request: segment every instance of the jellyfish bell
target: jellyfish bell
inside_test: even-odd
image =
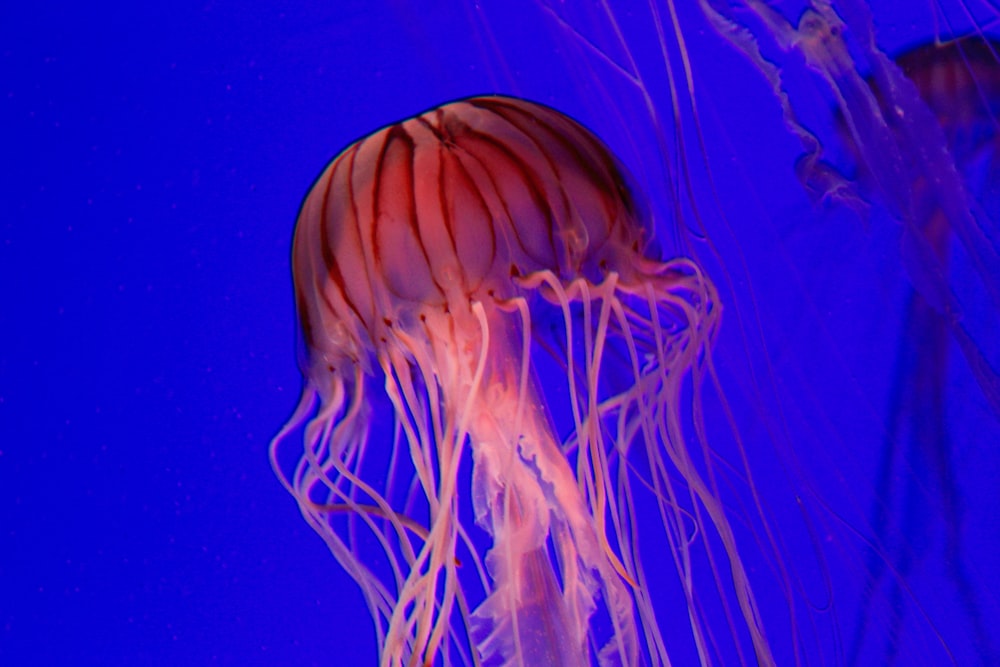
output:
[[[305,384],[299,408],[271,444],[272,463],[306,518],[361,588],[375,622],[382,664],[667,664],[677,628],[664,633],[647,584],[648,572],[665,567],[640,548],[637,496],[652,496],[685,602],[689,640],[703,663],[719,655],[719,636],[705,626],[703,595],[691,568],[696,543],[704,541],[715,586],[735,591],[731,629],[763,665],[774,662],[752,589],[712,472],[716,464],[705,446],[697,414],[681,415],[685,384],[707,373],[721,310],[714,286],[688,259],[661,260],[652,253],[647,225],[622,165],[588,129],[549,107],[511,97],[479,97],[451,103],[385,128],[350,146],[325,169],[302,205],[292,247],[295,293],[306,350]],[[395,438],[372,439],[370,400],[380,377],[391,406]],[[566,375],[558,390],[538,382],[538,341],[556,353]],[[364,555],[364,533],[378,545],[376,557]],[[563,400],[565,423],[558,423],[550,404]],[[471,459],[471,476],[462,476],[464,459]]]
[[[1000,41],[978,32],[953,39],[920,44],[905,50],[894,59],[905,75],[910,79],[944,131],[947,143],[954,159],[961,167],[987,158],[987,153],[994,153],[1000,136],[997,117],[1000,112]]]

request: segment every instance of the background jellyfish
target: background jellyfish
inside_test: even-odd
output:
[[[951,393],[957,372],[973,379],[977,390],[971,396],[990,416],[994,432],[1000,409],[996,351],[989,333],[1000,310],[995,210],[987,204],[996,188],[996,56],[990,41],[978,34],[952,43],[910,50],[899,57],[898,67],[869,45],[875,43],[864,11],[852,3],[844,3],[842,17],[823,5],[804,14],[795,32],[789,32],[783,18],[765,11],[783,48],[801,49],[808,66],[826,80],[846,126],[847,143],[857,163],[858,183],[875,210],[867,223],[890,220],[899,226],[899,256],[907,278],[903,331],[896,351],[869,526],[876,539],[868,555],[868,581],[848,653],[848,662],[858,665],[865,641],[879,646],[872,653],[889,662],[897,660],[905,627],[923,606],[914,592],[922,582],[937,577],[947,582],[964,635],[975,657],[984,664],[994,663],[996,652],[986,627],[983,600],[990,600],[968,565],[959,471],[954,467],[955,443],[975,443],[975,439],[952,436],[956,399]],[[853,33],[860,43],[863,56],[853,61],[844,36]],[[871,622],[872,609],[881,605],[887,611],[885,625]],[[943,554],[939,565],[927,557],[932,549]],[[861,79],[866,65],[873,73],[867,84]],[[817,143],[813,158],[823,150]],[[967,317],[970,306],[978,314]]]
[[[886,585],[892,589],[890,600],[898,601],[902,594],[900,581],[886,575],[889,566],[905,579],[921,565],[940,525],[948,579],[957,593],[962,616],[969,625],[977,650],[985,662],[997,662],[996,647],[983,617],[981,595],[967,571],[963,532],[962,498],[954,471],[954,446],[947,422],[950,345],[948,314],[933,306],[919,290],[913,288],[907,297],[904,334],[899,343],[896,375],[888,406],[887,431],[877,471],[877,500],[872,511],[872,525],[887,547],[886,554],[873,554],[869,564],[871,589]],[[914,85],[941,127],[952,164],[962,180],[968,202],[979,207],[1000,185],[997,168],[998,110],[1000,106],[1000,59],[996,43],[976,34],[952,42],[924,44],[898,55],[895,62]],[[913,183],[913,200],[919,205],[919,228],[942,269],[948,271],[954,234],[948,216],[924,180]],[[851,650],[855,660],[865,638],[871,593],[864,603]],[[996,408],[989,365],[975,371],[995,412]],[[915,474],[901,480],[892,472],[898,461],[906,461]],[[885,117],[894,118],[877,88],[873,89]],[[900,611],[888,636],[895,635],[906,611]],[[897,540],[894,533],[908,536],[906,541]],[[939,521],[928,521],[929,516],[940,516]]]
[[[456,102],[380,131],[345,150],[320,176],[302,207],[294,242],[295,291],[306,346],[304,394],[293,418],[272,443],[272,462],[309,522],[360,586],[376,623],[382,664],[667,664],[678,645],[689,643],[703,664],[734,659],[772,665],[773,657],[720,488],[717,466],[701,415],[701,385],[713,377],[709,353],[721,313],[714,289],[695,264],[683,258],[662,262],[655,257],[642,211],[618,162],[588,130],[549,108],[512,98],[488,97]],[[658,617],[649,572],[672,567],[684,601],[677,611],[686,622]],[[544,356],[564,370],[563,382],[541,385],[536,377]],[[711,604],[721,605],[730,621],[725,631],[706,626],[704,613]],[[383,383],[392,410],[374,413],[369,402]],[[644,535],[655,528],[672,556],[651,551]],[[370,424],[394,421],[393,438],[370,437]],[[744,466],[739,474],[752,490],[752,473]]]

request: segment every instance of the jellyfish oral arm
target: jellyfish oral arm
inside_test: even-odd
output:
[[[443,396],[459,398],[446,411],[458,425],[459,433],[467,432],[474,465],[472,492],[477,523],[491,535],[494,543],[485,560],[493,584],[486,598],[473,614],[472,636],[483,659],[491,664],[499,657],[504,665],[588,665],[588,629],[598,592],[602,592],[616,628],[615,640],[603,650],[619,652],[623,665],[636,661],[636,639],[628,593],[600,545],[594,523],[572,471],[550,427],[543,401],[529,378],[522,351],[504,336],[510,329],[511,313],[473,303],[469,311],[436,317],[429,313],[425,320],[432,348]],[[526,314],[522,311],[522,336],[531,336]]]
[[[550,531],[562,522],[553,517],[539,479],[518,453],[509,451],[514,443],[491,439],[480,440],[473,434],[476,473],[474,480],[478,522],[494,536],[494,545],[487,558],[487,566],[493,579],[493,591],[475,613],[473,633],[485,661],[500,655],[506,664],[585,665],[583,641],[593,604],[593,588],[579,579],[567,582],[567,596],[560,589],[546,546]],[[582,595],[576,596],[568,592],[582,585]],[[573,597],[579,598],[579,604],[573,605]]]

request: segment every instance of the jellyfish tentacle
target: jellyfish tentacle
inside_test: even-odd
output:
[[[401,423],[430,513],[430,529],[423,547],[411,563],[409,574],[403,583],[391,618],[381,661],[383,665],[405,664],[408,656],[419,656],[422,661],[431,661],[438,654],[445,636],[455,636],[450,624],[450,617],[457,598],[463,597],[458,581],[455,558],[458,535],[457,501],[455,483],[464,435],[456,424],[451,406],[445,402],[443,420],[436,414],[438,389],[432,369],[439,368],[434,352],[401,332],[396,332],[402,343],[382,356],[389,398],[396,407],[397,418]],[[416,393],[412,365],[422,377],[427,403]]]
[[[751,638],[757,660],[764,664],[775,664],[761,620],[757,603],[738,549],[731,525],[721,504],[709,452],[702,436],[698,434],[703,447],[705,473],[700,472],[685,444],[680,422],[674,408],[664,405],[669,417],[657,421],[660,438],[671,461],[683,477],[693,504],[699,529],[705,535],[709,534],[701,523],[699,507],[704,509],[721,543],[744,622]],[[679,384],[679,377],[667,377],[670,369],[689,369],[696,378],[702,365],[701,357],[709,354],[718,324],[719,308],[713,287],[702,275],[700,269],[691,262],[683,261],[676,264],[689,278],[680,281],[681,289],[697,297],[694,301],[672,296],[662,301],[650,282],[644,283],[651,312],[658,312],[659,301],[681,309],[686,324],[682,348],[676,351],[681,360],[669,360],[664,356],[666,334],[657,318],[652,320],[660,368],[661,382]],[[724,589],[712,550],[706,547],[709,564],[721,594]],[[722,593],[720,597],[731,628],[733,624],[726,596]],[[700,430],[700,420],[695,418],[695,428]],[[692,393],[697,398],[698,390]]]
[[[655,619],[655,613],[643,561],[640,557],[639,532],[631,481],[634,477],[652,491],[661,515],[665,512],[665,501],[658,488],[659,476],[647,481],[628,464],[629,450],[637,432],[641,432],[645,443],[654,443],[650,418],[629,418],[633,408],[641,414],[647,409],[640,397],[643,386],[649,382],[641,372],[638,348],[621,295],[617,294],[611,305],[620,327],[620,331],[624,341],[632,374],[634,390],[627,390],[602,402],[599,409],[604,416],[610,418],[616,409],[618,413],[615,446],[622,459],[618,472],[619,503],[618,546],[625,564],[636,583],[634,587],[637,608],[641,617],[643,630],[646,636],[646,644],[663,665],[671,664],[663,636]],[[663,519],[663,526],[669,526],[669,522]]]
[[[350,516],[361,520],[375,537],[387,556],[397,582],[402,580],[401,567],[393,553],[390,535],[395,535],[396,543],[408,546],[408,541],[399,531],[406,531],[405,524],[393,511],[380,493],[365,484],[344,465],[344,461],[354,456],[363,445],[368,433],[366,416],[361,409],[361,397],[364,391],[363,371],[356,366],[352,384],[345,383],[341,372],[333,373],[323,390],[308,382],[298,407],[290,420],[271,442],[269,456],[278,477],[297,501],[304,518],[324,540],[339,563],[357,581],[373,617],[385,619],[390,617],[396,602],[395,596],[379,577],[356,557],[350,541],[346,541],[332,529],[326,517],[328,513],[310,499],[314,496],[322,494],[348,508]],[[290,435],[301,427],[305,430],[303,455],[290,476],[286,474],[280,460]],[[371,513],[365,512],[354,497],[359,488],[369,497],[387,521],[388,528],[380,528],[374,523]],[[385,641],[385,632],[381,623],[376,623],[376,630],[380,644]],[[323,401],[320,411],[312,415],[318,397]],[[362,457],[355,456],[352,468],[359,469]]]
[[[672,548],[671,553],[686,599],[692,636],[702,664],[710,664],[709,649],[710,642],[698,617],[692,572],[694,567],[690,541],[684,538],[684,511],[673,480],[661,451],[667,452],[669,460],[673,457],[672,450],[679,444],[676,438],[664,437],[664,421],[674,419],[669,402],[676,400],[677,386],[684,371],[684,362],[667,356],[668,352],[677,356],[675,346],[666,342],[671,338],[664,334],[660,319],[665,309],[686,311],[687,307],[684,297],[671,294],[671,280],[658,280],[657,287],[639,282],[642,287],[622,286],[623,293],[642,299],[628,310],[621,308],[623,327],[627,333],[636,381],[635,388],[629,395],[651,468],[651,483],[663,525]],[[684,276],[675,265],[654,265],[641,268],[652,276]],[[647,366],[640,367],[638,354],[642,350],[647,356]],[[674,288],[680,293],[683,281],[673,278]],[[687,483],[686,471],[677,467],[682,479]],[[636,540],[630,548],[637,551],[639,546]],[[694,318],[686,320],[694,325],[700,320]],[[644,302],[645,314],[638,308]]]

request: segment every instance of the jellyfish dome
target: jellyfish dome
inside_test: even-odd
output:
[[[693,261],[659,258],[642,205],[622,165],[591,131],[550,107],[510,97],[478,97],[448,104],[382,129],[347,148],[322,173],[301,207],[292,249],[295,295],[304,343],[304,391],[294,415],[271,444],[272,463],[306,518],[363,592],[376,629],[381,664],[585,665],[668,664],[676,636],[683,636],[704,663],[729,650],[727,639],[704,624],[707,595],[723,596],[735,650],[749,650],[761,665],[774,662],[733,528],[723,508],[698,406],[699,385],[712,373],[710,350],[722,314],[714,287]],[[651,572],[674,571],[683,602],[665,633],[647,581]],[[639,540],[647,530],[670,547],[652,556]],[[562,369],[562,382],[540,383],[541,367]],[[639,508],[638,497],[649,498],[654,511]]]

